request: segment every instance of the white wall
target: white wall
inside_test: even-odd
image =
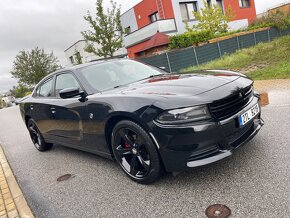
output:
[[[75,55],[76,51],[80,52],[80,54],[82,58],[82,62],[85,63],[95,60],[101,59],[104,57],[99,57],[95,55],[92,53],[88,53],[84,51],[86,44],[85,40],[80,40],[68,49],[65,52],[65,54],[67,62],[67,66],[71,66],[73,65],[70,60],[70,57]],[[127,50],[124,48],[122,48],[120,49],[114,53],[114,56],[125,55],[127,54]],[[95,49],[96,48],[100,48],[101,47],[97,44],[94,44]]]
[[[123,28],[127,28],[129,25],[131,29],[131,32],[137,31],[138,27],[135,15],[134,8],[132,8],[126,12],[125,13],[121,15],[121,21]]]
[[[232,21],[228,23],[230,31],[231,30],[237,30],[247,28],[249,24],[248,21],[248,19],[244,19],[240,20]]]

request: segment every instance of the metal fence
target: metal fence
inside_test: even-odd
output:
[[[235,52],[240,49],[247,48],[255,45],[261,42],[267,42],[284,35],[290,35],[290,28],[286,29],[288,30],[281,31],[275,28],[270,28],[270,29],[239,36],[217,42],[213,43],[206,44],[202,46],[176,50],[149,57],[138,59],[142,62],[158,67],[164,67],[167,71],[172,72],[178,72],[182,69],[193,66],[205,63],[221,57],[226,54],[230,54]]]

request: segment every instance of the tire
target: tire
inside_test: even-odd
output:
[[[29,119],[27,125],[28,130],[32,141],[36,149],[42,152],[49,150],[53,147],[53,144],[51,143],[46,143],[36,124],[34,120],[33,119]]]
[[[121,168],[126,174],[129,178],[138,183],[145,184],[149,184],[159,179],[163,171],[163,169],[159,155],[155,144],[151,138],[145,130],[140,126],[136,123],[128,120],[124,120],[117,123],[113,129],[112,134],[111,142],[113,154],[117,162]]]

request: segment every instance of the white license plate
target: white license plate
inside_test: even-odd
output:
[[[255,105],[247,111],[241,115],[239,117],[239,125],[242,126],[249,122],[254,117],[260,112],[260,109],[258,104]]]

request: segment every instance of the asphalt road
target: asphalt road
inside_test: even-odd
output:
[[[265,125],[256,137],[250,142],[236,151],[233,156],[216,163],[184,172],[175,177],[170,174],[165,175],[160,181],[148,186],[136,184],[127,178],[114,162],[83,152],[60,146],[55,146],[51,151],[42,153],[35,150],[20,116],[18,107],[7,108],[0,111],[0,142],[23,192],[32,210],[37,217],[139,217],[205,217],[205,209],[210,205],[218,203],[227,205],[232,211],[232,217],[280,217],[290,217],[290,174],[289,170],[290,162],[290,101],[281,103],[276,99],[275,103],[262,109]],[[55,180],[60,176],[68,173],[73,174],[74,178],[61,182]]]

